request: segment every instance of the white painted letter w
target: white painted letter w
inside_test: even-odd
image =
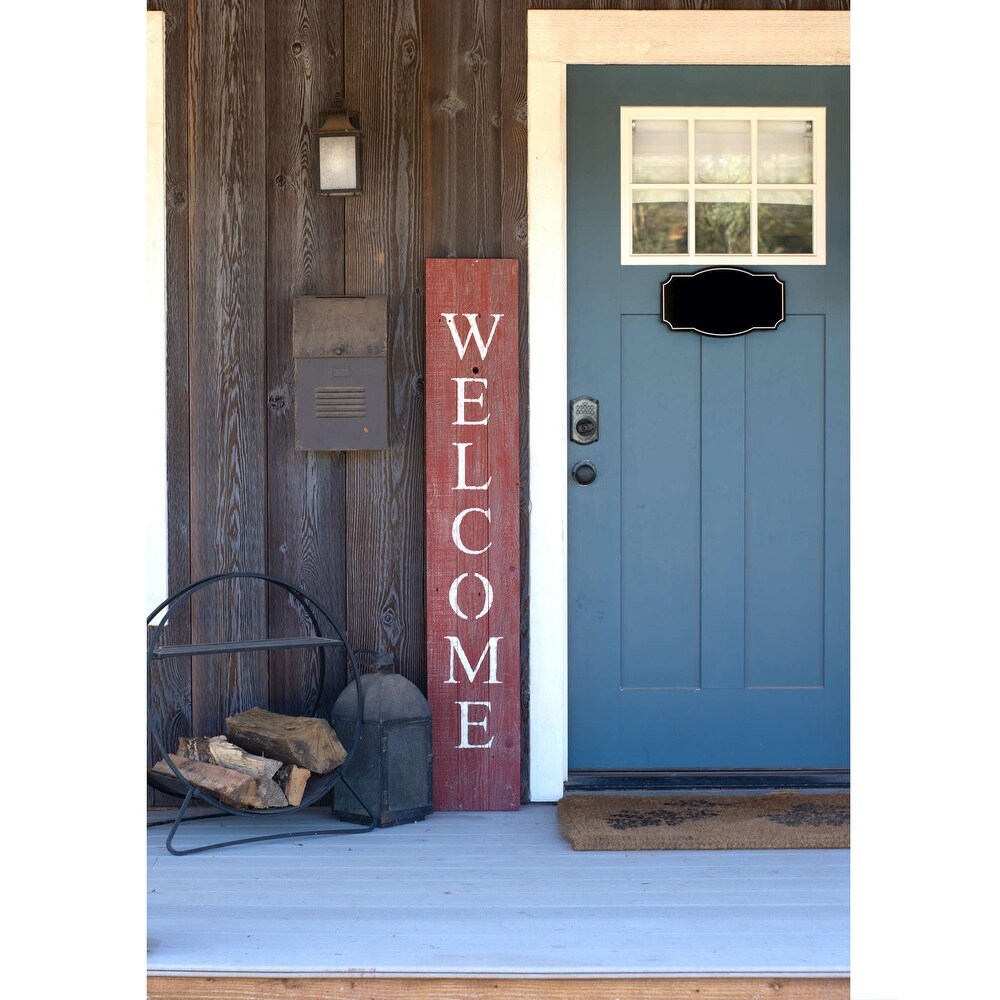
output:
[[[484,361],[491,344],[499,322],[504,314],[492,314],[493,324],[488,338],[484,345],[478,326],[478,314],[463,314],[469,323],[469,331],[463,342],[454,322],[457,314],[441,313],[442,317],[445,319],[456,347],[459,358],[463,359],[470,342],[474,337],[481,357]]]

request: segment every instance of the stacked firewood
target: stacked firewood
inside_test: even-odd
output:
[[[300,805],[310,775],[330,773],[342,764],[348,755],[329,723],[324,719],[283,715],[255,708],[225,719],[225,736],[180,738],[177,753],[168,757],[189,783],[208,792],[223,803],[236,808],[266,809]],[[176,779],[175,773],[164,759],[151,768],[154,773]]]

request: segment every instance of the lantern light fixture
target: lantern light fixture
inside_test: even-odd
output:
[[[358,112],[347,110],[343,102],[337,101],[330,112],[325,115],[323,123],[315,133],[317,139],[318,189],[321,194],[336,196],[357,195],[361,189],[361,134]]]
[[[330,717],[333,728],[345,746],[353,746],[358,726],[361,730],[355,753],[344,776],[354,787],[345,794],[334,791],[333,815],[348,822],[366,823],[369,815],[367,803],[376,815],[376,826],[383,827],[421,820],[433,812],[433,761],[430,708],[426,699],[414,683],[394,671],[393,654],[369,652],[376,671],[360,677],[360,713],[358,685],[348,685],[334,703]]]

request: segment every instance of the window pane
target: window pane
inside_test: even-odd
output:
[[[633,121],[633,152],[632,179],[634,183],[685,183],[688,179],[688,125],[686,120]]]
[[[750,191],[731,190],[723,191],[700,191],[696,193],[695,212],[695,251],[699,254],[750,254]]]
[[[320,187],[325,190],[351,190],[357,186],[356,172],[357,162],[356,145],[357,139],[353,136],[320,136],[319,147]]]
[[[811,191],[779,190],[759,191],[758,198],[758,252],[764,254],[809,254],[813,252],[813,196]]]
[[[695,122],[695,143],[696,181],[700,183],[749,183],[751,179],[750,164],[750,121],[727,121],[701,120]]]
[[[686,254],[688,250],[688,196],[686,191],[646,191],[633,191],[632,218],[632,254]]]
[[[779,184],[811,183],[813,179],[813,121],[759,121],[758,126],[758,182]]]

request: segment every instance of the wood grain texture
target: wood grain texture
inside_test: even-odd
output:
[[[526,69],[527,48],[525,3],[478,0],[477,4],[449,5],[423,2],[425,81],[425,134],[423,226],[426,257],[497,256],[520,261],[521,392],[522,524],[520,540],[522,577],[522,799],[529,798],[527,721],[529,708],[527,624],[528,589],[527,390],[527,320]]]
[[[530,595],[528,567],[530,548],[530,461],[528,443],[528,383],[529,375],[527,282],[528,260],[527,231],[527,42],[525,6],[521,3],[500,3],[501,68],[500,73],[500,174],[501,206],[500,253],[503,258],[518,260],[519,331],[520,556],[521,576],[521,801],[530,800],[530,661],[529,657],[530,623],[529,617]]]
[[[520,801],[520,538],[518,416],[518,266],[516,260],[430,259],[426,262],[427,526],[427,692],[434,721],[434,805],[437,810],[516,810]],[[481,345],[473,337],[468,316],[476,316]]]
[[[209,737],[182,738],[178,741],[177,754],[188,759],[214,764],[251,775],[257,778],[272,778],[285,765],[279,760],[273,760],[251,753],[231,743],[221,736]]]
[[[170,754],[169,758],[188,782],[215,797],[220,802],[235,808],[265,809],[272,808],[283,808],[289,804],[280,786],[271,778],[255,776],[244,770],[240,770],[205,761],[193,760],[186,756]],[[188,789],[175,775],[169,764],[164,760],[157,763],[151,770],[161,783],[177,787],[185,795]]]
[[[193,785],[208,792],[223,803],[237,808],[257,805],[256,796],[256,787],[258,779],[249,774],[213,764],[189,759],[175,754],[169,754],[169,759],[185,779]],[[152,768],[153,772],[159,775],[173,777],[174,773],[167,761],[159,761]]]
[[[266,108],[267,297],[266,301],[267,495],[266,547],[268,572],[299,587],[319,602],[342,627],[345,619],[344,453],[294,450],[294,371],[292,347],[292,301],[296,296],[344,294],[344,199],[317,194],[311,130],[343,89],[343,4],[308,0],[267,4],[264,61]],[[307,711],[320,693],[319,652],[278,652],[269,654],[269,696],[273,711],[297,714]],[[293,635],[312,631],[300,608],[284,589],[268,588],[268,619],[271,635]],[[317,711],[327,717],[346,677],[343,651],[326,652],[328,670]],[[324,635],[331,632],[325,622],[320,622]]]
[[[189,273],[187,3],[183,0],[153,0],[146,8],[165,11],[165,168],[166,210],[165,214],[166,294],[166,408],[168,588],[171,594],[190,581],[190,477],[188,325]],[[189,658],[156,662],[151,673],[149,686],[152,720],[166,747],[176,747],[177,737],[191,733],[191,663]],[[190,640],[190,610],[185,606],[169,622],[170,637],[180,643]],[[150,789],[148,804],[174,804],[175,800]],[[151,736],[149,740],[149,764],[155,763],[157,753]]]
[[[226,719],[225,732],[228,739],[244,749],[284,763],[293,764],[319,774],[329,774],[346,759],[347,753],[327,720],[313,717],[294,717],[254,708]]]
[[[306,785],[311,774],[309,770],[292,764],[284,767],[280,770],[276,778],[282,789],[290,806],[298,806],[302,801],[306,789]]]
[[[364,109],[364,191],[346,204],[346,247],[345,290],[348,295],[383,294],[389,298],[388,341],[389,408],[388,447],[382,451],[348,453],[346,460],[347,503],[348,633],[355,646],[392,652],[400,672],[426,691],[424,575],[423,375],[422,243],[420,209],[422,140],[421,117],[421,32],[418,0],[374,0],[345,6],[345,50],[351,54],[345,70],[345,94],[348,105]]]
[[[423,1],[422,6],[423,34],[425,133],[423,227],[425,257],[499,257],[501,241],[500,214],[501,194],[500,157],[500,73],[503,42],[500,33],[500,6],[497,0],[472,0],[458,5]]]
[[[264,565],[265,443],[264,411],[266,218],[264,192],[265,129],[263,76],[264,0],[232,0],[226,3],[193,2],[189,27],[191,210],[190,370],[191,374],[191,575],[195,580],[219,572],[260,569]],[[250,706],[267,706],[267,666],[260,654],[195,659],[192,664],[192,735],[212,735],[221,731],[224,718]],[[192,642],[266,635],[266,609],[263,585],[253,580],[213,587],[192,599]]]
[[[776,1000],[847,1000],[850,992],[850,979],[745,978],[523,979],[343,978],[312,979],[308,978],[168,977],[147,977],[149,1000],[336,1000],[395,1000],[403,996],[417,1000]]]

